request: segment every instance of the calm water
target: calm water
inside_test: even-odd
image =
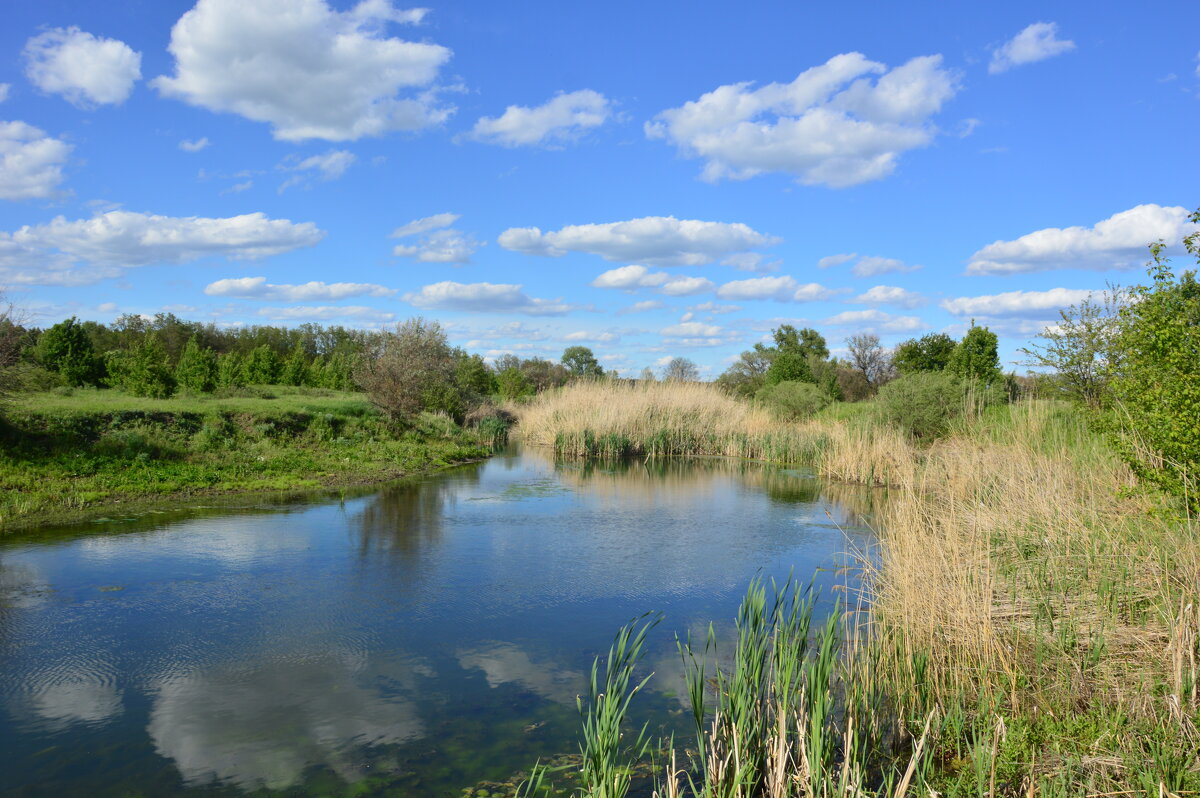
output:
[[[585,690],[585,673],[622,623],[650,609],[664,612],[646,661],[657,672],[639,706],[656,730],[686,729],[673,635],[715,624],[727,631],[741,595],[754,574],[816,576],[828,606],[847,577],[834,574],[848,548],[866,545],[869,535],[823,484],[806,473],[725,460],[615,466],[556,465],[539,452],[516,452],[346,501],[159,515],[46,532],[34,539],[0,543],[0,787],[2,795],[455,795],[483,779],[504,779],[538,759],[576,750],[576,695]]]

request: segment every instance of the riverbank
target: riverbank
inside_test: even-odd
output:
[[[161,400],[134,397],[112,390],[82,389],[69,392],[24,395],[6,407],[0,440],[0,532],[50,523],[66,523],[150,503],[246,493],[289,492],[370,484],[484,457],[491,451],[474,435],[441,416],[423,414],[411,428],[397,435],[361,394],[274,386],[230,392],[222,396],[183,397]]]
[[[964,414],[944,437],[917,443],[900,433],[871,402],[832,406],[806,422],[786,425],[702,385],[644,387],[597,387],[590,399],[581,388],[539,398],[521,413],[519,434],[569,454],[604,454],[600,441],[651,455],[653,440],[698,442],[696,453],[731,454],[757,449],[767,459],[810,463],[828,478],[889,487],[876,513],[880,548],[862,557],[866,588],[847,605],[870,608],[843,618],[843,655],[829,681],[800,692],[802,704],[829,688],[857,710],[813,724],[808,704],[795,712],[797,726],[781,725],[771,745],[739,735],[760,733],[725,723],[714,728],[707,768],[722,763],[718,752],[770,748],[772,773],[794,773],[820,794],[1065,795],[1104,794],[1183,794],[1200,790],[1198,668],[1200,649],[1200,530],[1178,505],[1139,482],[1076,408],[1059,402],[1027,401]],[[724,794],[728,775],[681,762],[714,794]],[[850,755],[817,761],[811,751],[832,747]],[[766,772],[745,775],[752,783],[767,784]],[[790,795],[780,780],[766,795]],[[770,673],[770,662],[744,668]]]

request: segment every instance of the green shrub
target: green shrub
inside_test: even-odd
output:
[[[1007,397],[1001,385],[986,386],[977,381],[964,379],[947,372],[922,372],[903,376],[884,385],[874,401],[884,419],[916,439],[929,440],[945,435],[966,416],[974,416],[990,406],[1004,403]]]
[[[755,397],[780,419],[790,421],[808,418],[828,406],[834,400],[826,391],[811,383],[795,381],[785,381],[764,387],[756,393]]]

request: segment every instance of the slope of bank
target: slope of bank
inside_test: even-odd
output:
[[[396,434],[361,394],[273,386],[248,389],[218,397],[180,397],[164,400],[145,399],[106,389],[26,395],[6,407],[0,433],[0,530],[76,520],[134,503],[230,493],[295,491],[379,482],[486,456],[489,451],[477,438],[442,416],[422,415],[408,431]]]

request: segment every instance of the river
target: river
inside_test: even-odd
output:
[[[815,578],[824,614],[854,575],[837,569],[873,539],[845,502],[860,505],[870,497],[829,486],[804,471],[722,459],[616,464],[554,463],[544,452],[513,449],[488,461],[382,487],[365,495],[209,509],[180,508],[0,540],[0,795],[458,795],[481,780],[501,780],[539,759],[577,750],[577,700],[594,657],[605,652],[619,625],[650,610],[665,614],[650,639],[644,670],[656,672],[636,707],[655,733],[688,732],[675,634],[704,633],[710,620],[726,636],[739,600],[754,576]]]

